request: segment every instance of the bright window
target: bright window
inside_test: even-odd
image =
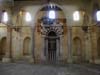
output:
[[[75,11],[73,14],[73,20],[75,21],[79,21],[80,19],[79,11]]]
[[[30,22],[32,20],[31,15],[29,12],[26,12],[25,17],[25,21]]]
[[[55,17],[55,11],[54,10],[50,10],[49,13],[49,18],[51,19],[55,19],[56,15]]]
[[[96,15],[97,21],[100,21],[100,11],[97,11]]]
[[[8,20],[8,13],[6,12],[4,12],[2,16],[2,22],[7,22]]]

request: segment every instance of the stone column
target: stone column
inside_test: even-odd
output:
[[[88,54],[89,58],[88,56],[89,60],[90,63],[91,59],[91,55],[92,45],[92,41],[91,37],[92,39],[91,34],[91,29],[90,26],[88,30],[89,30],[88,38],[89,36],[89,43],[88,41],[89,47],[89,56]]]
[[[45,46],[46,48],[45,44],[46,46],[46,41],[44,36],[42,36],[42,46],[41,57],[41,61],[44,62],[46,61],[46,55],[45,50],[46,52]]]
[[[87,62],[89,62],[89,61],[91,58],[91,48],[92,50],[91,45],[91,40],[92,42],[90,29],[89,27],[88,32],[85,32],[85,52],[84,56],[85,54],[84,58],[85,56],[84,60]]]
[[[32,34],[31,38],[32,42],[31,43],[31,52],[29,61],[30,63],[34,63],[35,59],[34,52],[35,46],[34,41],[35,43],[34,36],[34,31],[35,31],[33,27],[32,26],[31,31],[32,31],[31,36]]]
[[[89,55],[88,57],[89,51],[89,40],[88,33],[85,33],[85,38],[84,36],[85,41],[84,39],[85,43],[85,53],[84,51],[85,55],[85,61],[88,61],[89,59]]]
[[[94,63],[95,63],[95,61],[97,56],[96,52],[97,48],[97,43],[96,39],[97,41],[96,37],[96,33],[92,33],[92,52],[91,50],[92,55],[91,62]]]
[[[48,59],[48,39],[47,38],[45,42],[45,46],[46,56],[46,62]]]
[[[59,43],[59,48],[58,46],[59,50],[59,56],[60,54],[59,59],[61,61],[63,61],[64,57],[63,58],[63,53],[62,42],[62,38],[63,40],[62,36],[60,36]]]
[[[69,26],[68,29],[68,63],[72,63],[72,27]]]
[[[58,38],[56,41],[57,46],[56,44],[56,50],[57,48],[56,53],[56,57],[58,61],[56,62],[59,62],[60,54],[60,47],[59,43],[60,45],[59,40]]]
[[[6,50],[4,58],[3,57],[2,62],[10,62],[11,61],[12,53],[12,28],[11,27],[7,27],[7,50]]]

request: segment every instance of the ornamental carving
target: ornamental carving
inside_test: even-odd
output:
[[[45,25],[41,24],[41,33],[42,35],[46,35],[51,31],[53,31],[57,33],[57,35],[63,35],[63,25],[61,24],[57,24],[49,25]]]

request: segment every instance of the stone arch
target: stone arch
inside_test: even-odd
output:
[[[99,59],[100,57],[100,36],[97,40],[97,55]]]
[[[50,31],[48,34],[48,36],[57,36],[55,32],[54,31]]]
[[[35,17],[35,27],[37,30],[39,32],[41,28],[40,26],[43,22],[44,18],[46,18],[44,19],[51,22],[51,20],[47,20],[48,15],[47,17],[48,10],[46,10],[50,8],[45,8],[51,5],[49,4],[45,4],[47,5],[44,5],[40,8],[39,9],[36,14],[37,15],[39,15]],[[53,20],[53,24],[55,22],[58,22],[64,25],[66,25],[66,19],[65,14],[61,7],[61,6],[58,5],[53,3],[54,4],[52,4],[54,9],[55,9],[57,15],[55,20]],[[57,8],[54,8],[55,7]]]
[[[46,5],[41,5],[43,6],[39,7],[36,13],[36,14],[37,16],[38,15],[42,8],[46,7],[47,6],[51,4],[44,4]],[[63,14],[65,14],[64,9],[63,11],[64,8],[59,5],[55,3],[50,3],[60,8],[63,12]],[[35,23],[37,21],[38,17],[36,16],[35,17]],[[64,17],[65,17],[66,16],[64,16]]]
[[[49,36],[49,34],[53,34],[52,33],[56,35],[54,36],[58,36],[58,35],[57,31],[53,30],[49,30],[46,32],[46,36]]]
[[[29,37],[25,37],[24,41],[23,42],[23,55],[25,56],[30,54],[31,41],[31,38]]]
[[[60,6],[55,4],[53,5],[57,6],[57,8],[60,8],[59,10],[57,9],[56,12],[59,11],[57,12],[61,15],[60,16],[62,15],[63,17],[60,17],[53,20],[55,20],[52,24],[48,25],[49,24],[44,24],[42,18],[43,20],[42,16],[43,18],[45,14],[46,16],[47,10],[45,12],[44,9],[45,7],[49,5],[50,4],[45,4],[47,5],[42,6],[39,10],[36,15],[39,15],[34,19],[36,19],[35,22],[35,29],[33,30],[36,30],[32,33],[34,33],[34,41],[35,39],[34,46],[35,44],[34,53],[36,55],[33,55],[37,58],[36,61],[39,61],[40,59],[45,61],[49,60],[51,61],[55,61],[56,58],[57,60],[56,55],[57,57],[60,53],[60,49],[61,51],[60,45],[61,45],[63,44],[59,42],[64,40],[59,40],[61,39],[60,35],[66,35],[62,33],[64,32],[63,31],[67,30],[67,27],[63,25],[66,25],[66,18],[65,14]],[[50,46],[53,42],[57,44],[54,44],[57,46],[55,51],[53,54],[53,51],[48,52],[49,50],[47,49],[51,48]],[[51,35],[51,32],[53,32],[57,35],[55,36],[51,36],[49,35],[48,37],[49,32]],[[54,53],[54,59],[52,59],[53,55]],[[49,56],[48,54],[49,52]],[[50,57],[51,55],[51,59]]]
[[[2,59],[5,55],[5,54],[7,47],[7,38],[6,37],[2,37],[0,44],[0,59]]]
[[[80,38],[79,37],[75,37],[73,40],[73,56],[74,60],[73,58],[74,62],[81,62],[82,60],[82,42]]]

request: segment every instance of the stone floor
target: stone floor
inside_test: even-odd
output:
[[[80,64],[82,65],[77,64],[73,64],[59,65],[41,65],[37,64],[39,65],[35,64],[21,63],[0,63],[0,75],[100,75],[100,65],[85,64]]]

